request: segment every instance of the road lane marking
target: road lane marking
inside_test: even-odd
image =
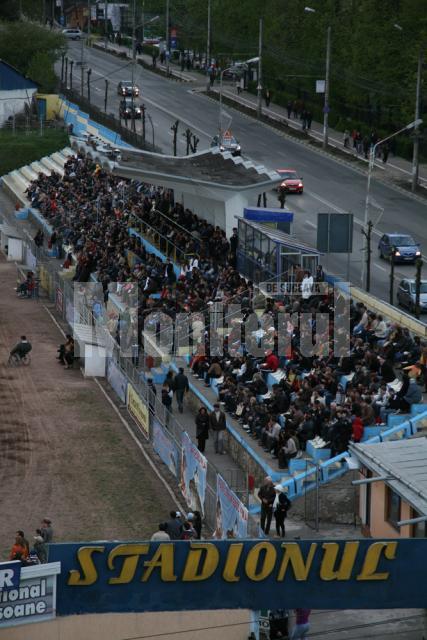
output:
[[[305,220],[305,224],[316,229],[317,227],[317,225],[311,221],[309,220]]]

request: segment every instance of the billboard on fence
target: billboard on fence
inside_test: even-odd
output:
[[[175,477],[178,477],[179,463],[179,448],[173,440],[161,426],[157,419],[154,417],[152,426],[153,434],[153,447],[164,463]]]
[[[182,436],[181,471],[180,488],[185,499],[190,509],[199,511],[204,516],[204,507],[206,486],[207,468],[207,460],[192,442],[188,434],[183,431]]]
[[[58,580],[57,615],[113,612],[224,609],[277,609],[303,606],[313,609],[344,609],[425,608],[425,591],[423,587],[427,570],[427,539],[412,539],[304,540],[210,540],[189,542],[177,541],[160,542],[154,541],[69,543],[49,545],[49,561],[61,561],[61,574]]]
[[[0,589],[0,631],[5,627],[45,621],[55,618],[56,614],[57,584],[56,586],[57,576],[61,572],[60,562],[36,565],[29,567],[22,567],[17,583],[6,590]],[[25,637],[30,638],[31,634],[27,633]]]
[[[135,420],[146,438],[149,439],[149,414],[147,406],[130,383],[127,384],[127,407],[129,412]]]
[[[248,521],[248,511],[244,504],[243,504],[221,476],[217,474],[216,516],[216,524],[214,537],[218,539],[222,539],[243,538],[247,537]]]
[[[127,380],[126,376],[122,373],[112,358],[108,358],[107,363],[107,379],[110,385],[123,403],[126,403],[127,399]]]

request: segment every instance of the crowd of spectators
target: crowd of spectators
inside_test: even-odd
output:
[[[67,247],[67,260],[73,254],[77,262],[74,281],[86,283],[94,272],[106,295],[112,282],[128,283],[138,289],[138,332],[140,341],[147,317],[153,318],[153,311],[165,314],[175,321],[177,314],[191,312],[192,373],[209,385],[213,377],[217,379],[219,399],[226,412],[238,419],[245,430],[284,468],[305,449],[307,441],[317,439],[317,443],[331,448],[333,454],[345,451],[350,440],[361,441],[364,427],[385,422],[389,412],[408,412],[412,403],[421,402],[420,380],[426,381],[427,347],[420,339],[399,326],[368,310],[362,303],[349,303],[350,331],[347,348],[337,354],[335,348],[334,318],[344,314],[345,302],[343,297],[334,298],[333,293],[309,294],[314,282],[325,278],[321,267],[314,276],[297,266],[287,277],[302,284],[302,295],[265,300],[236,269],[237,235],[227,238],[223,230],[210,224],[174,201],[173,192],[123,180],[108,173],[89,159],[79,156],[67,159],[63,177],[58,174],[41,175],[27,188],[32,205],[38,208],[55,229],[55,242]],[[129,234],[129,227],[137,226],[148,240],[159,233],[166,252],[181,264],[178,278],[170,260],[165,263],[146,250],[140,238]],[[301,346],[304,335],[298,322],[289,318],[281,325],[284,312],[296,314],[302,311],[312,315],[308,333],[317,328],[318,344],[312,355],[307,356]],[[262,303],[264,307],[261,321],[250,333],[243,334],[242,325]],[[327,314],[330,321],[326,329],[316,325],[315,313]],[[280,331],[289,338],[286,350],[279,350]],[[281,373],[270,390],[267,385],[268,373]],[[240,312],[237,317],[227,311],[229,304],[239,305]],[[262,346],[264,354],[253,355],[250,345]],[[222,332],[217,328],[227,323],[230,330]]]

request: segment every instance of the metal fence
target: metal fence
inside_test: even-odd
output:
[[[152,151],[158,151],[158,148],[146,140],[144,133],[138,133],[130,128],[123,125],[121,119],[116,117],[113,113],[106,113],[93,104],[88,99],[84,97],[78,92],[72,89],[62,86],[61,93],[68,99],[76,104],[95,121],[99,124],[104,126],[118,133],[124,141],[133,146],[142,149]]]
[[[41,286],[55,306],[57,314],[72,327],[73,321],[91,326],[97,334],[101,333],[107,346],[109,356],[130,383],[142,401],[149,410],[150,419],[149,434],[151,443],[153,436],[153,421],[154,417],[175,444],[180,453],[182,448],[182,435],[185,430],[178,417],[167,410],[158,395],[154,395],[144,377],[142,368],[137,363],[142,360],[144,354],[139,354],[135,357],[124,356],[120,347],[108,331],[102,318],[96,318],[91,308],[84,302],[76,304],[75,295],[75,283],[65,274],[58,273],[58,264],[49,256],[43,248],[36,247],[33,241],[29,238],[25,240],[26,257],[34,256],[37,262],[37,272]],[[230,488],[247,508],[249,496],[247,475],[243,470],[233,468],[219,471],[212,462],[208,459],[204,511],[205,521],[210,530],[214,530],[216,523],[217,487],[217,474],[221,475]],[[259,532],[258,521],[249,514],[248,521],[248,535],[258,538]],[[181,477],[181,454],[178,461],[177,478]],[[145,442],[144,435],[136,429],[136,435]]]

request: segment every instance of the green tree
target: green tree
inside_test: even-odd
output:
[[[44,54],[44,60],[46,65],[45,70],[46,74],[53,69],[53,64],[59,57],[62,49],[66,47],[64,37],[60,34],[47,30],[32,23],[22,22],[5,22],[0,25],[0,58],[12,65],[25,75],[29,75],[29,68],[33,59],[38,54]]]
[[[37,52],[31,60],[27,72],[28,77],[38,84],[40,91],[44,93],[54,93],[57,84],[57,80],[50,57],[46,52]]]

